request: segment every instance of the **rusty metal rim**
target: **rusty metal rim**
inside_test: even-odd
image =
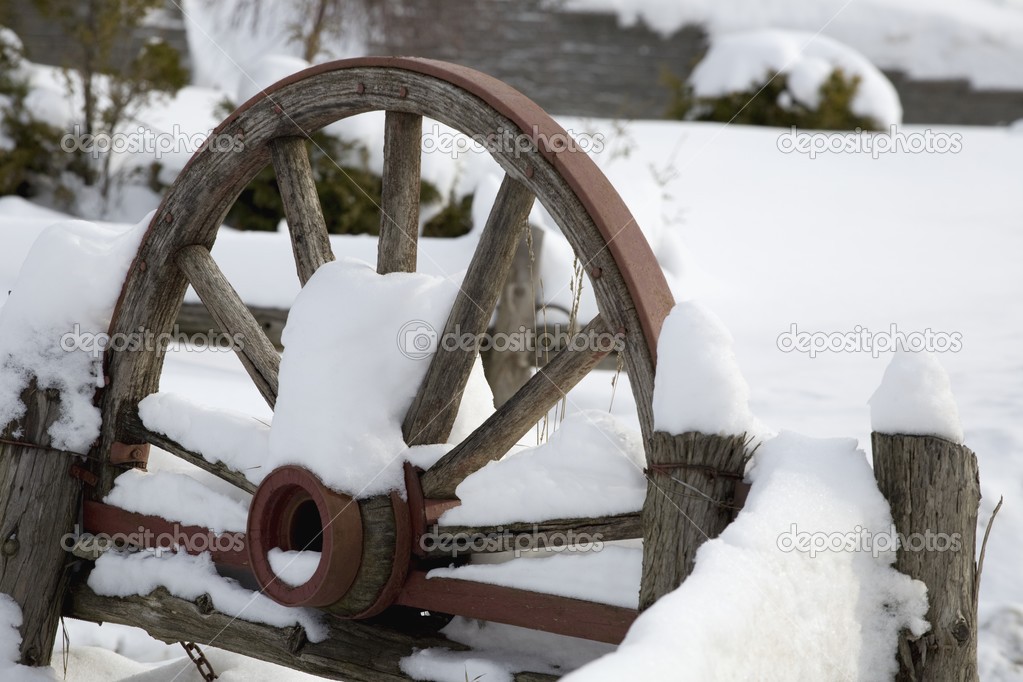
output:
[[[354,582],[361,564],[363,540],[362,519],[358,504],[348,496],[336,492],[324,486],[314,474],[301,467],[289,465],[274,470],[260,485],[253,497],[248,516],[247,533],[249,563],[260,587],[277,602],[291,606],[325,607],[337,602],[345,595]],[[321,558],[314,575],[303,585],[291,587],[278,578],[269,563],[267,555],[270,549],[287,545],[284,549],[291,549],[284,526],[288,525],[297,505],[307,500],[315,503],[323,525]]]
[[[220,134],[243,113],[288,86],[317,75],[347,69],[373,67],[403,70],[433,77],[453,85],[477,97],[513,123],[536,144],[540,153],[566,181],[580,201],[602,236],[607,248],[618,267],[634,304],[652,360],[656,362],[658,337],[664,320],[675,302],[662,271],[650,246],[631,213],[611,183],[588,155],[577,148],[554,149],[544,141],[555,139],[571,139],[567,132],[538,105],[513,87],[491,76],[467,67],[442,61],[411,57],[362,57],[323,63],[295,73],[271,85],[238,107],[211,133],[211,137]],[[195,154],[182,170],[183,175],[195,159]],[[156,221],[155,216],[147,231],[152,230]],[[115,308],[111,329],[118,315]]]

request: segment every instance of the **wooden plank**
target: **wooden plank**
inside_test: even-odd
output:
[[[146,596],[132,596],[123,598],[98,596],[89,589],[83,580],[72,588],[64,615],[97,623],[110,622],[142,628],[155,638],[168,643],[194,641],[330,679],[353,682],[405,681],[409,678],[400,671],[399,661],[417,649],[434,646],[463,651],[464,646],[433,633],[417,631],[412,620],[407,630],[372,622],[346,620],[326,613],[321,616],[329,634],[322,642],[312,643],[301,626],[280,628],[232,617],[214,610],[209,595],[202,595],[193,602],[171,596],[161,587]]]
[[[0,592],[10,596],[21,608],[22,622],[18,630],[21,638],[17,661],[28,666],[49,666],[71,565],[61,540],[73,531],[83,484],[68,474],[75,459],[68,454],[50,447],[49,428],[60,416],[59,394],[58,390],[38,390],[34,384],[21,394],[27,412],[17,422],[0,426],[0,492]]]
[[[516,443],[609,352],[598,345],[577,350],[570,347],[562,350],[544,367],[539,370],[526,384],[470,435],[444,456],[422,475],[421,480],[424,493],[427,497],[455,498],[455,488],[466,477],[487,463],[500,458]],[[594,335],[609,333],[599,314],[579,334]]]
[[[201,246],[194,245],[185,247],[178,252],[176,261],[221,329],[232,336],[239,335],[241,347],[238,351],[239,358],[259,391],[271,408],[275,405],[278,389],[278,380],[280,357],[252,315],[214,261],[208,250]]]
[[[639,610],[646,609],[662,596],[676,589],[692,571],[697,551],[706,540],[717,537],[734,518],[740,505],[739,495],[746,493],[742,481],[749,454],[745,435],[722,436],[691,432],[677,435],[656,431],[647,443],[648,463],[648,486],[642,514],[644,551]]]
[[[507,277],[522,227],[534,202],[533,192],[506,174],[445,326],[444,337],[478,336],[486,332],[502,286]],[[443,342],[431,358],[430,366],[404,421],[403,432],[407,444],[414,445],[445,442],[456,417],[464,389],[477,355],[478,347],[446,349]]]
[[[398,599],[399,604],[443,613],[447,613],[613,644],[619,644],[638,614],[635,610],[621,607],[506,587],[448,578],[427,579],[424,571],[412,571],[409,576]]]
[[[201,303],[183,303],[175,321],[176,331],[186,336],[197,334],[208,334],[217,330],[216,323],[205,306]],[[283,348],[281,337],[289,313],[288,309],[247,305],[249,310],[275,348],[279,349]]]
[[[422,132],[422,115],[387,110],[385,117],[384,159],[382,177],[382,191],[380,233],[378,243],[377,271],[382,274],[393,272],[412,272],[416,270],[419,215]]]
[[[897,653],[900,669],[895,678],[898,682],[922,680],[943,682],[977,680],[978,592],[977,588],[976,537],[979,504],[981,496],[977,457],[968,447],[938,437],[882,434],[874,431],[871,438],[875,478],[882,493],[891,505],[892,521],[901,538],[894,569],[926,584],[930,630],[917,639],[902,631]]]
[[[334,259],[305,143],[304,137],[290,136],[273,139],[269,143],[270,153],[286,215],[299,279],[303,286],[320,266]]]
[[[455,556],[471,553],[480,553],[481,542],[471,549],[466,544],[474,538],[501,540],[484,546],[483,553],[517,550],[525,552],[534,549],[542,550],[545,546],[556,547],[562,538],[573,537],[581,541],[608,542],[641,538],[643,529],[640,512],[612,516],[587,518],[583,517],[548,520],[531,523],[522,522],[485,526],[437,526],[427,529],[425,537],[420,539],[420,547],[428,557]],[[444,538],[451,538],[450,544],[444,545]]]

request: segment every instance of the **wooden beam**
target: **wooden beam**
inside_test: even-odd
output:
[[[393,272],[412,272],[416,270],[421,181],[422,115],[387,110],[385,117],[384,157],[382,177],[382,192],[380,226],[378,245],[377,271],[382,274]]]
[[[305,143],[305,137],[282,137],[269,141],[270,153],[286,215],[293,248],[298,276],[303,286],[320,266],[334,259]]]
[[[407,677],[400,671],[399,661],[417,649],[434,646],[463,651],[465,647],[435,634],[402,630],[372,622],[347,620],[328,614],[321,615],[328,629],[328,638],[318,643],[309,642],[304,629],[299,626],[280,628],[228,616],[213,609],[211,599],[205,594],[193,602],[174,597],[161,588],[146,596],[134,596],[123,598],[98,596],[81,581],[72,588],[64,615],[93,622],[110,622],[142,628],[155,638],[168,643],[194,641],[330,679],[352,682],[407,681]]]
[[[455,489],[460,482],[487,463],[503,456],[609,352],[604,343],[577,350],[570,347],[564,349],[527,381],[525,385],[472,433],[425,472],[421,478],[424,493],[427,497],[444,498],[455,498]],[[603,321],[598,315],[579,334],[589,336],[609,333]]]
[[[206,248],[196,245],[183,247],[176,256],[176,263],[186,276],[221,329],[233,337],[237,336],[241,346],[237,352],[243,365],[269,406],[275,405],[277,395],[280,358],[272,343],[268,340],[262,329],[217,265]]]

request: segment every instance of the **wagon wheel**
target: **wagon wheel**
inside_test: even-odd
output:
[[[374,110],[386,110],[382,207],[377,272],[414,271],[416,264],[422,119],[427,116],[475,138],[515,129],[530,137],[535,148],[490,151],[506,175],[446,324],[446,331],[485,333],[530,207],[538,199],[559,225],[590,278],[600,313],[586,329],[624,333],[624,356],[645,439],[653,433],[651,403],[657,334],[673,300],[652,252],[619,196],[585,153],[566,143],[569,135],[533,102],[503,83],[469,69],[440,62],[406,58],[364,58],[323,64],[293,75],[245,103],[213,132],[244,141],[242,150],[226,153],[206,148],[194,156],[168,192],[151,223],[126,280],[110,329],[112,334],[140,329],[171,331],[188,283],[193,286],[224,332],[245,336],[240,360],[270,407],[276,402],[279,356],[209,254],[219,227],[239,193],[267,163],[272,163],[281,189],[299,277],[303,285],[319,267],[333,258],[304,143],[309,134],[345,117]],[[394,604],[495,620],[608,641],[619,641],[634,613],[626,609],[453,580],[424,580],[416,555],[417,538],[441,510],[452,505],[456,484],[488,462],[500,458],[603,357],[605,349],[563,350],[469,436],[424,473],[407,468],[408,503],[393,495],[354,501],[323,486],[310,472],[294,466],[272,471],[255,494],[249,516],[249,555],[233,562],[250,565],[265,592],[281,603],[325,608],[349,618],[369,617]],[[109,385],[103,396],[102,453],[112,453],[97,492],[108,491],[120,465],[131,464],[146,443],[154,443],[250,491],[254,487],[242,476],[145,429],[138,416],[138,402],[157,390],[163,359],[159,348],[150,352],[113,354],[108,359]],[[446,442],[477,353],[474,349],[437,349],[402,427],[408,445]],[[299,548],[319,534],[323,557],[313,578],[296,589],[275,578],[265,556],[270,547]],[[619,534],[638,537],[635,527]]]

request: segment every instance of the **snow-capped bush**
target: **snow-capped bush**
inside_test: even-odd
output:
[[[675,96],[670,113],[674,117],[704,120],[717,120],[747,124],[791,126],[821,129],[884,129],[902,122],[902,108],[898,95],[890,81],[861,54],[829,38],[807,33],[769,29],[729,34],[715,39],[706,55],[696,67],[686,84],[674,83]]]

